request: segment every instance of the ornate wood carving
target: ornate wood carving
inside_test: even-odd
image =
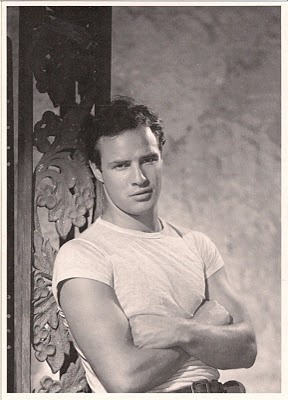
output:
[[[87,391],[87,385],[82,365],[79,359],[67,365],[71,352],[71,338],[51,291],[51,285],[54,262],[57,252],[52,246],[50,238],[43,237],[39,215],[39,208],[46,208],[49,222],[54,223],[61,242],[73,237],[74,227],[82,229],[90,222],[95,206],[95,196],[94,183],[79,135],[83,119],[89,114],[99,87],[99,77],[96,77],[97,69],[95,68],[98,48],[87,29],[57,15],[57,6],[47,10],[43,24],[35,32],[30,56],[30,65],[37,82],[37,89],[42,93],[47,92],[54,106],[69,110],[61,117],[50,111],[46,111],[34,127],[34,145],[43,155],[35,170],[34,177],[35,186],[34,209],[34,252],[33,275],[34,288],[33,297],[33,346],[36,358],[42,362],[46,361],[54,374],[60,370],[60,380],[45,376],[41,379],[39,387],[34,390],[40,393],[72,392]],[[81,100],[78,105],[68,93],[75,93],[76,81],[80,90]],[[58,7],[61,15],[63,7]]]
[[[89,77],[89,85],[98,71],[95,70],[95,57],[97,57],[98,45],[92,38],[88,30],[76,24],[64,19],[62,15],[57,12],[58,7],[54,7],[54,10],[46,7],[46,11],[43,24],[34,32],[34,38],[29,58],[30,62],[30,66],[37,82],[36,86],[40,93],[45,93],[47,92],[54,106],[57,107],[65,102],[67,94],[71,85],[71,81],[76,81],[81,82]],[[85,86],[82,90],[82,95],[85,90]]]
[[[68,393],[84,392],[88,391],[86,381],[80,359],[78,358],[75,363],[71,363],[65,375],[62,375],[61,380],[54,380],[49,376],[45,376],[41,379],[40,383],[40,387],[35,391],[38,393],[65,393],[70,392]]]
[[[40,361],[47,361],[53,373],[60,371],[66,358],[70,353],[71,338],[57,307],[54,297],[51,291],[51,286],[53,267],[56,255],[56,251],[52,246],[49,239],[43,237],[38,214],[38,207],[46,207],[48,211],[48,220],[55,223],[57,232],[62,239],[66,239],[73,226],[82,227],[87,223],[87,219],[94,206],[95,197],[94,184],[81,145],[77,144],[77,138],[84,109],[79,104],[65,116],[63,120],[51,112],[45,112],[42,118],[35,126],[34,133],[34,143],[38,150],[44,153],[35,170],[34,260],[33,270],[34,290],[33,298],[34,318],[33,323],[34,329],[33,344],[36,358]],[[58,382],[53,382],[47,378],[41,380],[41,392],[66,392],[73,391],[71,386],[70,390],[64,376],[72,382],[70,374],[74,371],[72,364]],[[82,391],[86,384],[81,366],[77,363],[77,375],[80,379],[71,385]],[[48,137],[54,137],[54,142],[50,144]]]
[[[85,154],[77,140],[81,122],[85,113],[79,104],[61,120],[58,116],[51,112],[45,112],[41,120],[36,123],[34,131],[34,144],[40,152],[44,153],[36,169],[35,194],[36,198],[36,202],[35,206],[46,207],[49,211],[49,221],[55,222],[57,231],[61,238],[65,240],[73,225],[80,227],[85,226],[87,212],[94,206],[94,185],[92,181],[92,176],[87,166]],[[50,144],[48,137],[54,137],[54,143]]]

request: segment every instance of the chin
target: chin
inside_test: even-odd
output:
[[[137,216],[144,215],[148,213],[153,211],[155,209],[155,205],[153,204],[148,204],[138,203],[140,204],[136,206],[138,207],[132,207],[128,210],[126,211],[128,214]]]

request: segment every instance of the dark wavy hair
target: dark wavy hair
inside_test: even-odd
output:
[[[96,116],[89,115],[85,120],[83,124],[81,137],[84,142],[88,158],[92,162],[99,168],[101,167],[101,156],[99,147],[97,146],[98,142],[101,137],[111,137],[116,136],[125,131],[135,129],[142,126],[149,127],[156,137],[159,149],[162,153],[162,149],[165,142],[165,136],[161,119],[145,105],[141,105],[135,104],[135,100],[131,98],[117,95],[109,105],[102,107]]]

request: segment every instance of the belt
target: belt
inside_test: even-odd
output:
[[[246,393],[244,385],[240,382],[234,380],[228,381],[223,384],[217,380],[209,381],[205,379],[194,382],[192,382],[191,385],[182,388],[169,393]]]

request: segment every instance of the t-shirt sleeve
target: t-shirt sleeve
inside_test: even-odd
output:
[[[224,262],[216,246],[205,234],[198,232],[193,231],[193,234],[197,248],[204,265],[204,273],[206,279],[217,271],[224,266]]]
[[[71,278],[86,278],[99,281],[113,287],[113,281],[112,268],[106,255],[95,245],[88,241],[78,238],[66,243],[61,247],[56,257],[54,265],[52,285],[52,290],[58,304],[58,293],[59,283]]]

